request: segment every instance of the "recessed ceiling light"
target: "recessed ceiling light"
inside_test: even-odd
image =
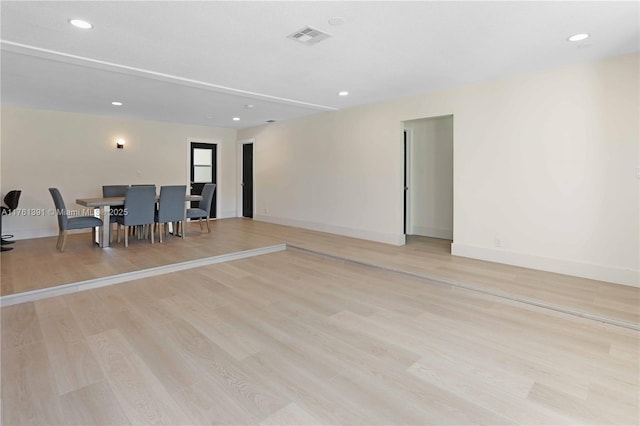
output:
[[[338,92],[338,95],[341,96],[348,96],[349,94],[349,92],[347,91],[342,91]]]
[[[94,28],[92,24],[86,21],[79,19],[69,19],[68,22],[72,25],[78,28],[85,29],[89,29]]]
[[[575,34],[568,38],[568,41],[574,42],[577,41],[581,41],[586,39],[589,38],[589,34],[585,33],[581,33],[579,34]]]
[[[121,102],[117,101],[113,101],[111,104],[115,106],[121,106],[124,104]]]
[[[345,23],[345,19],[341,17],[337,16],[339,17],[333,17],[328,20],[328,23],[333,26],[339,26]]]
[[[233,117],[233,121],[238,121],[241,119],[238,117]]]
[[[254,108],[254,105],[252,104],[248,104],[244,105],[245,110],[246,109],[250,109]]]

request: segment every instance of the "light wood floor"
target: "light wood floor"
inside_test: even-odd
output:
[[[189,224],[186,240],[169,237],[165,243],[152,245],[147,241],[133,241],[127,250],[119,243],[108,249],[100,249],[90,244],[88,235],[71,235],[65,253],[55,251],[55,237],[18,241],[13,251],[1,255],[1,294],[6,295],[179,262],[283,243],[340,257],[456,282],[493,292],[506,294],[589,315],[640,325],[640,289],[631,287],[476,260],[450,256],[450,241],[420,237],[409,237],[407,245],[399,247],[302,229],[240,219],[226,219],[212,222],[212,233],[201,233],[197,224]]]
[[[2,308],[2,424],[56,424],[361,424],[638,424],[639,415],[639,332],[391,272],[289,250]]]

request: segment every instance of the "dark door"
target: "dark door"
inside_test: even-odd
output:
[[[253,216],[253,143],[243,144],[242,151],[243,155],[242,160],[242,195],[243,217],[252,218]]]
[[[212,144],[191,142],[190,176],[191,186],[191,195],[201,195],[203,187],[207,183],[216,183],[217,148],[217,144]],[[215,219],[216,215],[216,211],[217,187],[212,202],[210,217]],[[198,202],[192,202],[190,207],[194,208],[198,207]]]
[[[403,225],[403,233],[406,234],[407,232],[407,208],[408,210],[407,201],[407,196],[408,186],[407,171],[408,167],[407,160],[408,162],[407,137],[407,133],[408,132],[404,131],[404,185],[403,189],[404,197],[404,209],[403,214],[404,212]]]

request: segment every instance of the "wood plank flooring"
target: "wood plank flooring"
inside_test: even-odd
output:
[[[401,274],[289,250],[2,308],[2,425],[46,424],[320,424],[343,425],[448,424],[639,424],[639,332]]]
[[[450,241],[420,237],[409,237],[407,245],[399,247],[330,234],[242,219],[225,219],[212,222],[212,233],[200,232],[197,223],[188,225],[187,239],[169,238],[162,244],[151,245],[148,241],[133,241],[128,249],[116,244],[105,250],[90,245],[87,234],[71,235],[65,253],[55,251],[55,237],[18,241],[13,251],[3,253],[0,258],[1,274],[0,295],[11,294],[180,262],[283,243],[348,259],[442,279],[461,282],[473,287],[506,294],[589,315],[640,325],[640,288],[631,287],[483,261],[451,256]]]

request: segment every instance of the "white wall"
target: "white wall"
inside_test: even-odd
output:
[[[239,132],[239,139],[248,139],[256,135],[254,189],[256,194],[255,219],[325,231],[396,244],[404,242],[404,235],[397,230],[397,210],[384,204],[392,198],[396,207],[401,206],[398,191],[401,161],[394,149],[390,150],[389,141],[398,143],[402,125],[399,121],[371,120],[356,108],[336,113],[325,113]]]
[[[101,196],[102,184],[120,184],[153,183],[158,186],[172,184],[185,184],[189,181],[188,169],[187,142],[189,138],[219,141],[218,150],[219,161],[218,176],[218,217],[235,216],[236,178],[235,130],[203,127],[102,116],[3,106],[1,112],[1,179],[3,195],[11,189],[23,189],[19,209],[51,209],[54,205],[47,188],[56,187],[60,188],[68,209],[82,209],[74,203],[76,198]],[[8,216],[3,219],[3,233],[14,233],[17,238],[57,235],[57,222],[55,216],[41,216]],[[116,150],[115,139],[121,137],[126,140],[125,150]]]
[[[446,116],[406,121],[404,126],[408,134],[408,174],[408,213],[407,234],[449,239],[453,239],[453,116]]]
[[[454,114],[454,254],[531,267],[638,286],[640,218],[639,165],[639,56],[632,54],[403,99],[317,115],[241,131],[239,139],[256,138],[256,218],[399,244],[403,242],[402,121]]]

